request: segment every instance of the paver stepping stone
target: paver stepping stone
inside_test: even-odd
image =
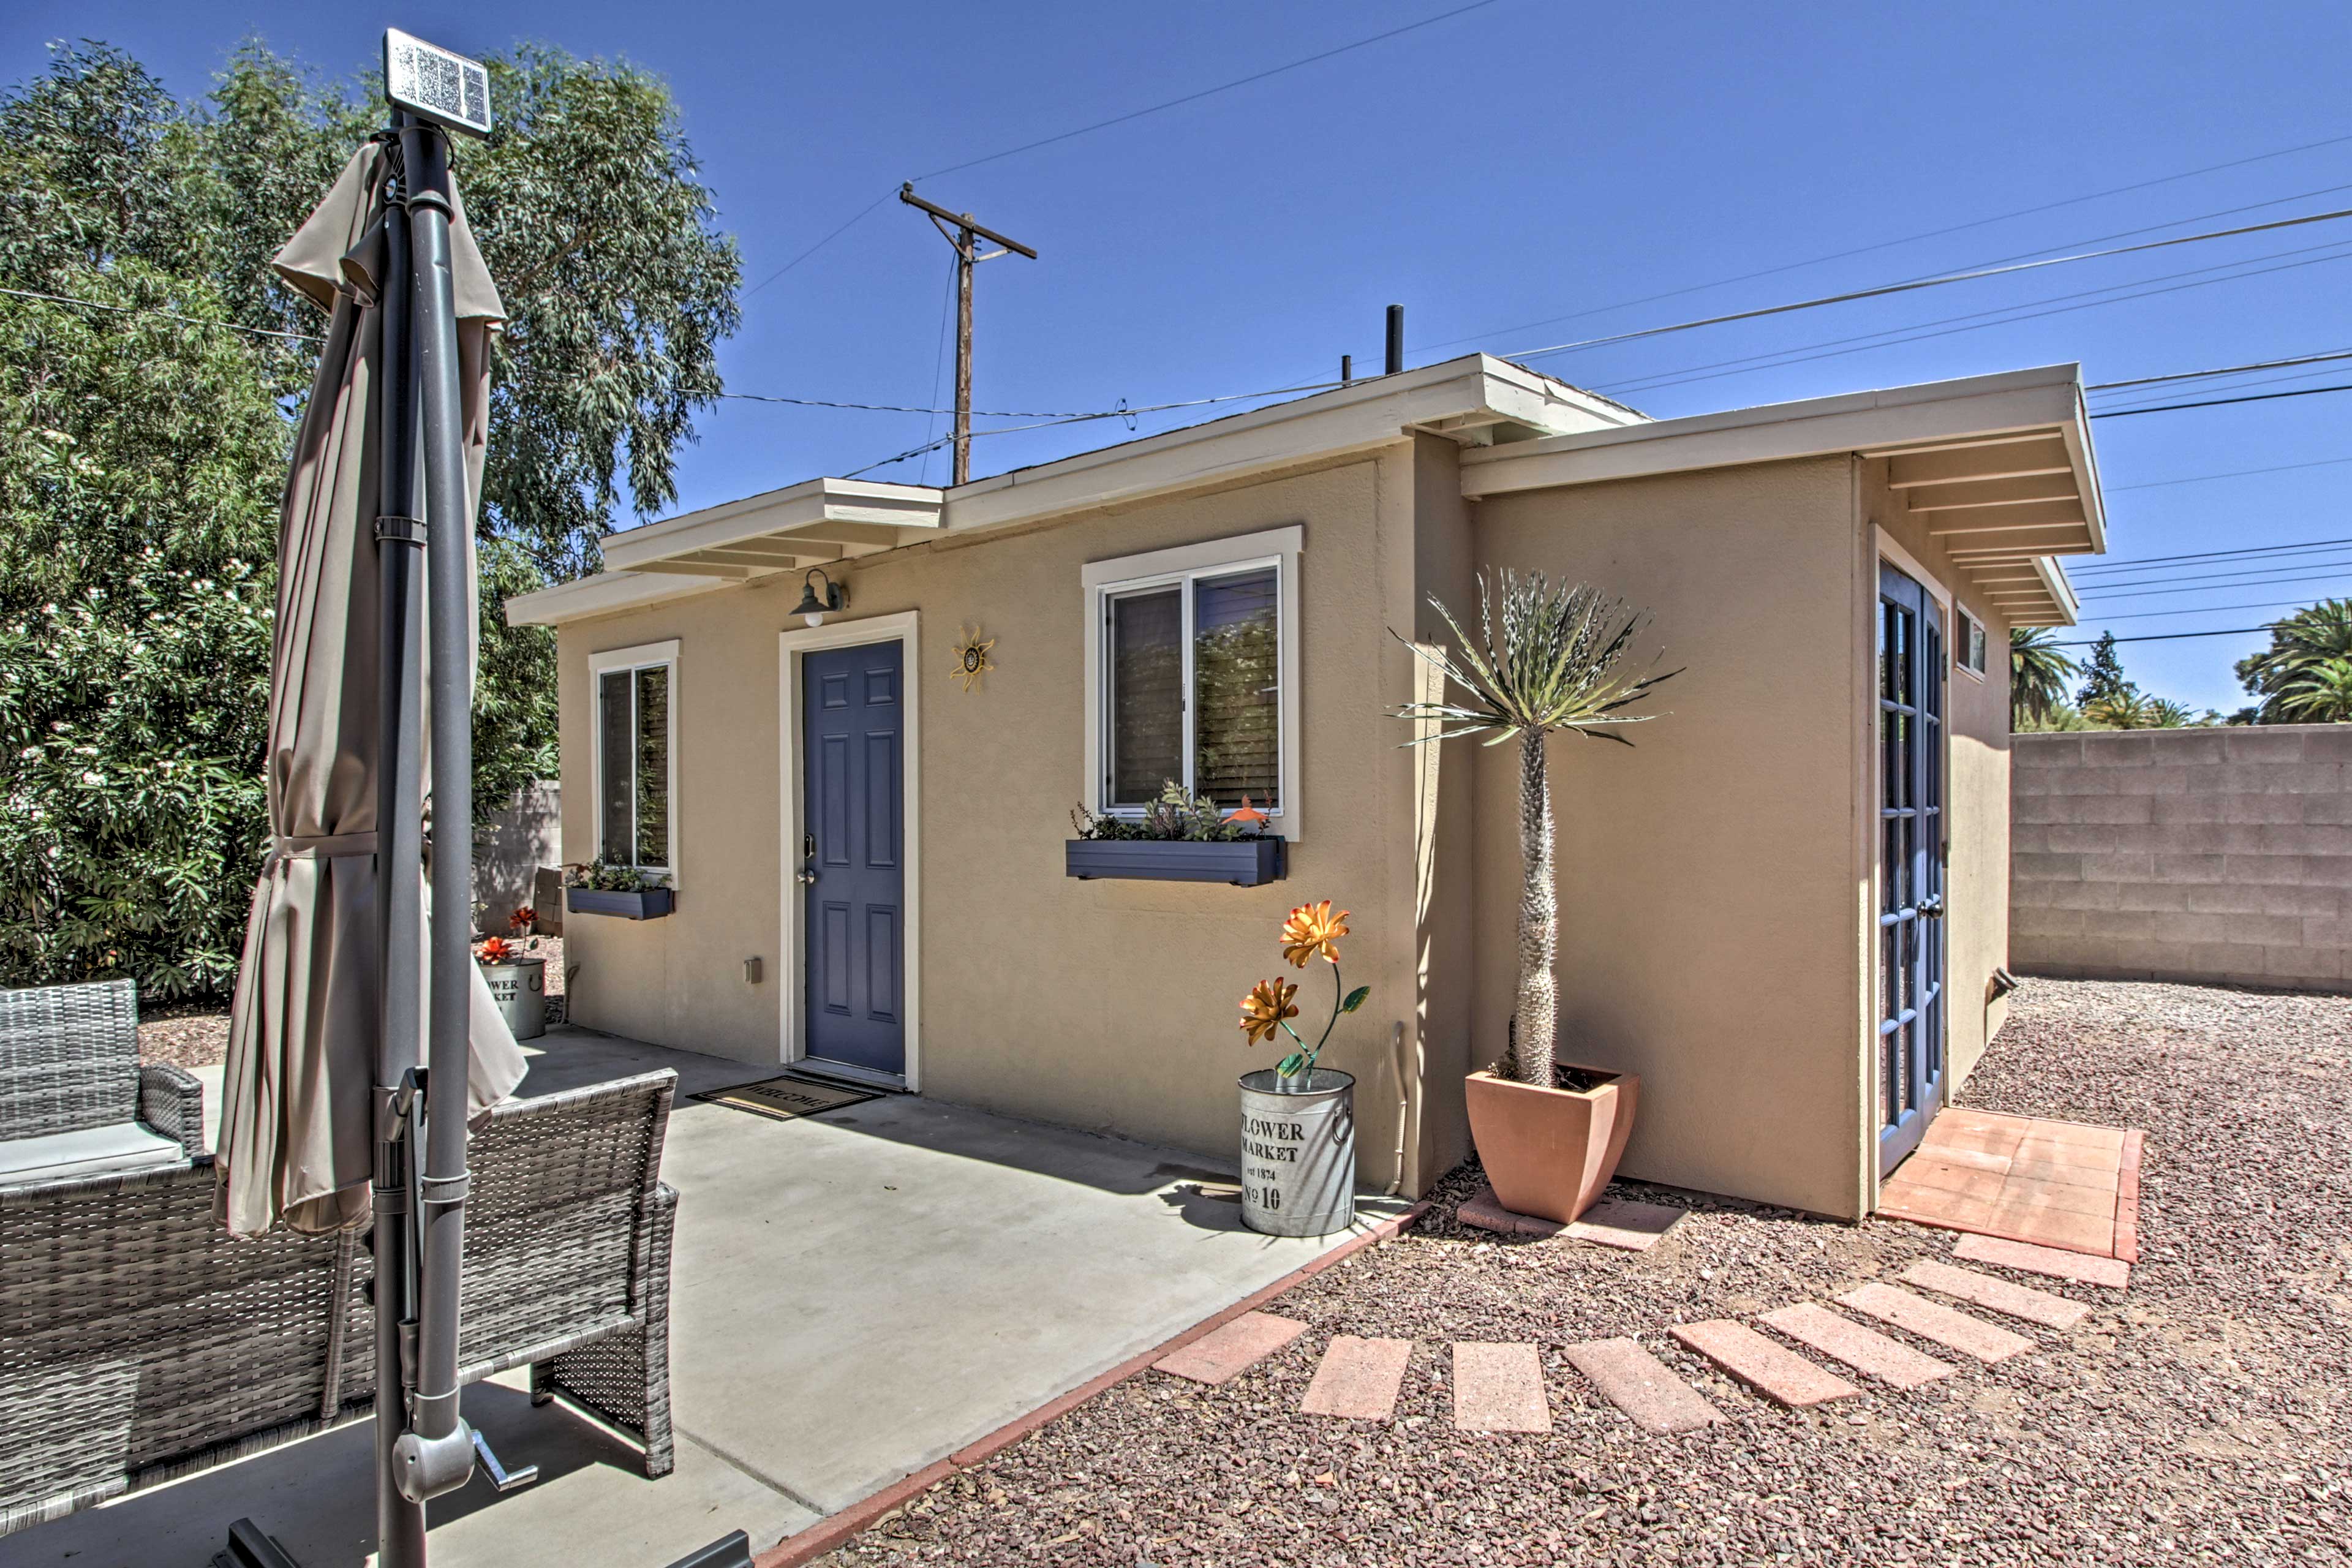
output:
[[[1603,1394],[1638,1425],[1654,1433],[1675,1433],[1725,1421],[1725,1417],[1703,1396],[1630,1337],[1574,1343],[1565,1350],[1566,1358],[1598,1386]]]
[[[1669,1331],[1676,1340],[1778,1403],[1793,1407],[1805,1407],[1861,1394],[1862,1390],[1742,1323],[1726,1319],[1675,1325]]]
[[[1901,1277],[1904,1280],[2002,1313],[2056,1329],[2072,1329],[2091,1312],[2089,1306],[2056,1295],[1934,1260],[1917,1260],[1906,1268]]]
[[[1392,1413],[1411,1355],[1412,1341],[1394,1339],[1368,1339],[1340,1334],[1332,1340],[1301,1403],[1302,1414],[1363,1419],[1384,1419]]]
[[[1255,1310],[1245,1313],[1153,1363],[1155,1369],[1210,1385],[1221,1384],[1272,1352],[1284,1347],[1307,1328],[1305,1323]]]
[[[1532,1343],[1456,1342],[1453,1347],[1454,1426],[1458,1430],[1547,1433],[1553,1429],[1544,1388],[1539,1351]]]
[[[1591,1206],[1564,1233],[1574,1238],[1636,1252],[1651,1248],[1686,1212],[1675,1206],[1628,1200],[1604,1200]]]
[[[1503,1207],[1489,1184],[1458,1205],[1455,1217],[1462,1223],[1501,1234],[1545,1237],[1556,1236],[1569,1227],[1559,1222],[1518,1214]]]
[[[1989,1264],[2115,1289],[2126,1288],[2132,1266],[2124,1260],[1980,1235],[1966,1234],[1959,1237],[1953,1254],[1963,1260]]]
[[[1953,1374],[1958,1369],[1875,1331],[1855,1323],[1815,1303],[1802,1301],[1765,1313],[1760,1320],[1773,1329],[1864,1373],[1900,1388],[1916,1387]]]
[[[1839,1303],[1985,1363],[1992,1363],[2032,1348],[2033,1342],[2007,1330],[1891,1286],[1873,1281],[1838,1297]]]

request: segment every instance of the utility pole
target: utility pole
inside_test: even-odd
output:
[[[1013,253],[1035,260],[1036,250],[977,224],[970,214],[954,214],[916,195],[909,182],[901,184],[900,201],[926,213],[957,252],[958,300],[953,441],[952,485],[961,486],[970,479],[973,272],[976,263]],[[1002,247],[983,255],[977,252],[977,242],[982,238]]]

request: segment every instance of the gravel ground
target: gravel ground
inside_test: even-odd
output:
[[[150,1012],[143,1009],[139,1033],[142,1059],[169,1063],[189,1068],[224,1063],[228,1043],[228,1009],[213,1005],[166,1005]],[[561,937],[540,937],[530,954],[546,958],[546,994],[552,999],[563,995],[563,944]],[[550,1014],[551,1021],[563,1017],[561,1005]]]
[[[2352,1148],[2340,1107],[2352,1053],[2352,1001],[2167,985],[2037,981],[2020,989],[2005,1028],[1961,1099],[1989,1108],[2147,1129],[2139,1266],[2126,1294],[2013,1276],[2096,1304],[2076,1331],[2030,1331],[2042,1349],[1908,1394],[1880,1389],[1806,1415],[1780,1410],[1717,1376],[1663,1334],[1669,1322],[1750,1313],[1948,1255],[1952,1237],[1894,1221],[1846,1226],[1766,1208],[1629,1184],[1622,1192],[1693,1211],[1651,1254],[1627,1255],[1568,1242],[1504,1242],[1454,1224],[1450,1208],[1478,1182],[1457,1171],[1418,1231],[1317,1276],[1271,1307],[1311,1326],[1295,1345],[1217,1390],[1146,1372],[913,1501],[824,1561],[832,1566],[936,1561],[1203,1568],[1210,1564],[1826,1563],[2352,1563]],[[1673,1438],[1642,1433],[1600,1399],[1558,1353],[1566,1342],[1633,1333],[1716,1402],[1729,1424]],[[1443,1381],[1451,1339],[1530,1340],[1543,1348],[1557,1430],[1546,1436],[1456,1434]],[[1317,1420],[1295,1412],[1322,1347],[1339,1331],[1417,1341],[1397,1415],[1382,1425]]]

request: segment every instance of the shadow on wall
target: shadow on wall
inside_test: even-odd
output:
[[[475,900],[484,907],[478,918],[482,931],[505,933],[509,915],[517,908],[534,904],[534,880],[539,868],[560,864],[561,786],[556,781],[545,780],[523,786],[513,802],[476,829],[474,840]],[[541,912],[560,918],[560,911],[545,910]]]

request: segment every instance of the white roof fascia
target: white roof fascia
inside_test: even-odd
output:
[[[1412,427],[1486,414],[1541,429],[1589,430],[1611,427],[1640,417],[1630,411],[1485,354],[1471,354],[1421,369],[1376,377],[1300,399],[973,482],[948,492],[947,529],[953,532],[1025,522],[1058,514],[1139,500],[1156,493],[1244,478],[1253,471],[1346,455],[1404,440]]]
[[[943,493],[937,489],[825,478],[714,506],[621,532],[605,540],[604,552],[610,569],[625,570],[697,551],[713,549],[830,521],[927,529],[939,528]]]
[[[2041,556],[2033,558],[2032,566],[2047,589],[2059,618],[2058,624],[2071,626],[2078,623],[2081,604],[2059,559],[2053,556]]]
[[[504,602],[503,610],[508,626],[557,626],[569,621],[624,611],[709,592],[734,584],[737,580],[710,577],[693,578],[607,570],[581,579],[511,597]]]
[[[1471,499],[1531,489],[1805,457],[2056,428],[2069,432],[2069,447],[2084,461],[2089,453],[2076,367],[2069,364],[1655,421],[1467,450],[1461,462],[1461,491]]]

